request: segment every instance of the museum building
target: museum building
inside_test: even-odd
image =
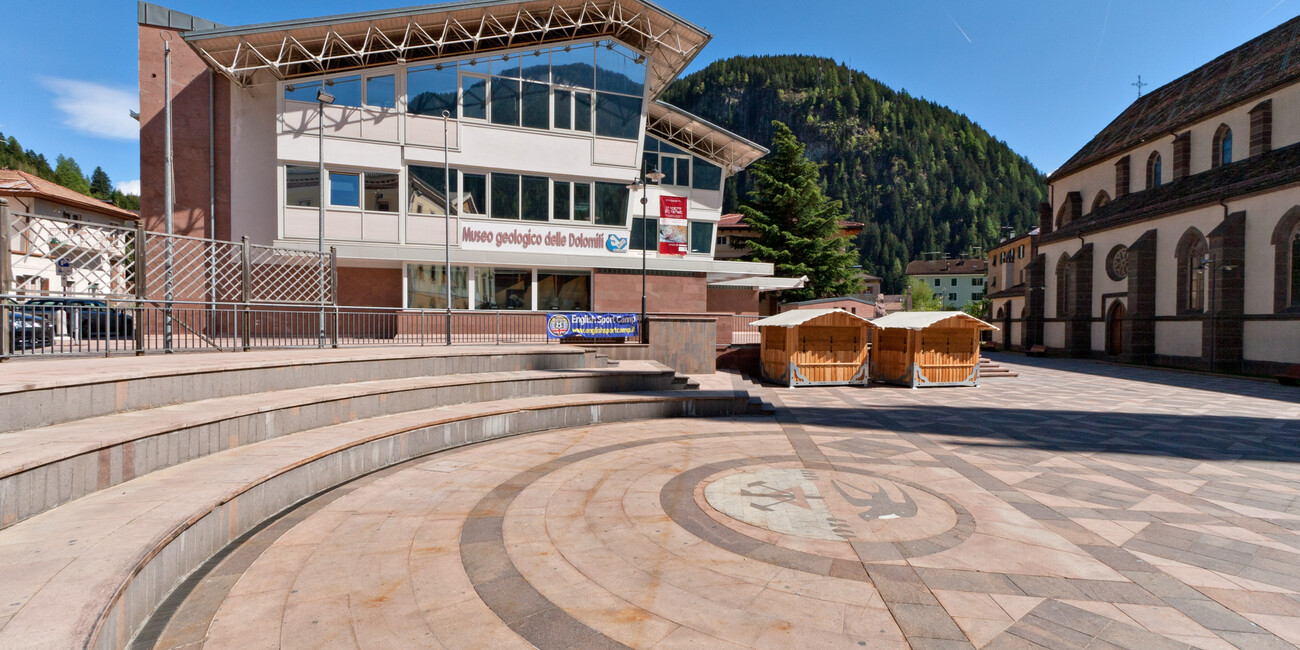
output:
[[[322,219],[325,247],[337,250],[339,304],[416,309],[446,307],[445,270],[448,250],[453,309],[639,311],[644,257],[649,312],[757,312],[759,292],[798,286],[800,281],[774,278],[771,264],[714,259],[724,180],[766,154],[766,149],[657,99],[709,42],[712,35],[650,2],[635,0],[468,1],[231,28],[144,2],[139,4],[142,218],[148,229],[163,231],[166,140],[164,101],[170,85],[176,233],[316,251]],[[661,203],[685,211],[685,220],[660,220]],[[649,181],[637,186],[643,172],[654,172]]]
[[[1051,202],[1041,207],[1037,258],[1026,267],[1026,345],[1044,345],[1048,352],[1208,370],[1272,374],[1300,361],[1300,18],[1295,18],[1140,98],[1049,177]]]

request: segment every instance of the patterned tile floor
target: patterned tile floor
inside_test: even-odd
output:
[[[998,358],[1021,375],[970,389],[829,388],[762,391],[779,408],[775,418],[683,419],[571,429],[511,438],[413,461],[326,493],[261,530],[192,580],[141,640],[162,647],[260,648],[305,647],[591,648],[646,647],[1185,648],[1285,648],[1300,644],[1300,390],[1263,383],[1071,361]],[[736,381],[728,374],[701,378],[706,387]]]

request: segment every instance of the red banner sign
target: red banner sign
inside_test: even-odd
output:
[[[658,252],[662,255],[686,255],[688,251],[688,236],[687,199],[683,197],[660,196],[660,215],[658,227]]]

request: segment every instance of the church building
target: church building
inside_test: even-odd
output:
[[[1293,19],[1138,99],[1049,177],[1051,202],[1041,206],[1038,255],[1026,269],[1026,345],[1042,345],[1051,353],[1214,371],[1272,374],[1300,361],[1300,18]]]

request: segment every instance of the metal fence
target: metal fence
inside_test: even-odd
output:
[[[503,311],[431,311],[337,306],[337,255],[257,245],[150,232],[145,229],[10,212],[0,202],[0,360],[12,356],[118,355],[175,352],[390,345],[548,343],[545,312]],[[758,343],[757,316],[717,315],[719,343]]]

